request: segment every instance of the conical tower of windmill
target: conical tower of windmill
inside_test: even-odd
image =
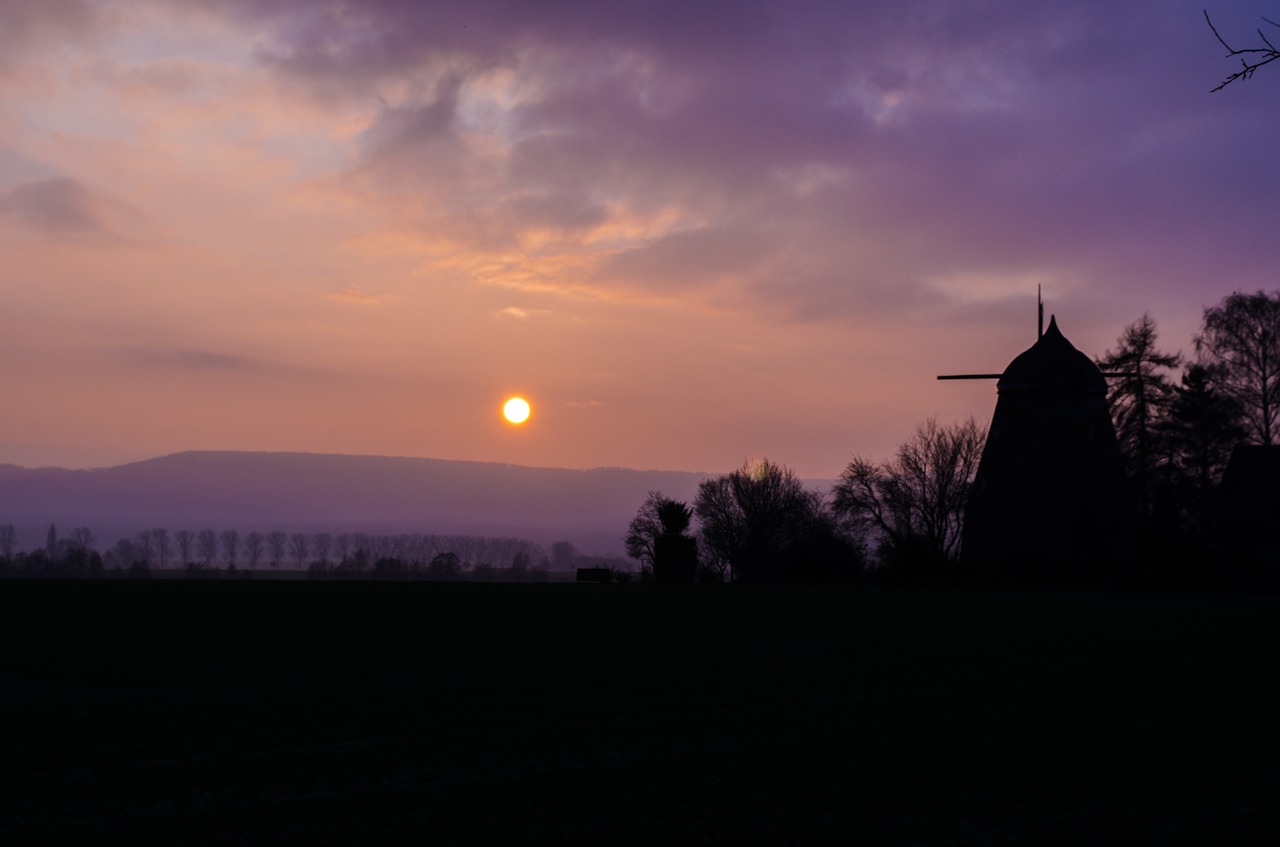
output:
[[[962,560],[975,571],[991,578],[1021,581],[1088,581],[1113,572],[1130,556],[1123,463],[1107,401],[1106,377],[1089,358],[1073,346],[1059,330],[1054,316],[1044,328],[1044,307],[1038,296],[1038,339],[1000,374],[947,375],[938,379],[996,379],[998,396],[983,453],[967,503],[962,538]]]

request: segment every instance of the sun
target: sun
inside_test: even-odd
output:
[[[518,397],[512,397],[506,401],[503,407],[503,415],[507,421],[513,424],[522,424],[529,418],[531,411],[530,404],[522,398]]]

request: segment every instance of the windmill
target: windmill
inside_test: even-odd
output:
[[[941,375],[940,380],[997,379],[997,400],[982,457],[968,498],[962,537],[962,559],[970,567],[995,579],[1069,581],[1090,580],[1111,572],[1128,553],[1123,464],[1107,401],[1106,375],[1063,336],[1053,315],[1045,328],[1043,302],[1038,293],[1037,342],[1015,358],[1002,373]]]

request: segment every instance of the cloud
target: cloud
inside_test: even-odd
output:
[[[358,287],[354,285],[349,285],[340,290],[325,292],[322,296],[326,299],[338,302],[362,306],[375,305],[383,301],[382,297],[364,292]]]
[[[1126,271],[1134,249],[1156,256],[1190,287],[1196,236],[1244,246],[1263,237],[1265,215],[1243,212],[1239,232],[1176,209],[1262,208],[1275,180],[1257,144],[1242,152],[1257,170],[1203,168],[1232,130],[1267,121],[1187,93],[1207,87],[1182,54],[1199,43],[1211,54],[1214,44],[1198,16],[1152,15],[1145,5],[1096,2],[1043,7],[1008,0],[979,4],[922,0],[839,7],[816,3],[669,4],[545,5],[482,0],[419,5],[380,1],[345,7],[279,2],[255,13],[269,25],[260,60],[283,79],[343,102],[378,101],[346,183],[434,240],[433,252],[452,269],[468,253],[482,283],[524,249],[526,266],[574,265],[576,275],[535,275],[544,289],[643,297],[729,288],[718,302],[742,309],[774,309],[803,321],[910,301],[939,286],[964,302],[964,280],[1105,276]]]
[[[507,307],[499,311],[500,316],[510,317],[523,320],[529,318],[529,313],[527,310],[517,307]]]
[[[20,183],[0,192],[0,213],[16,219],[33,229],[54,237],[115,239],[123,236],[122,232],[142,220],[142,216],[129,205],[91,190],[79,181],[65,176],[42,179]]]
[[[130,358],[141,365],[195,372],[243,372],[272,370],[278,366],[249,357],[212,351],[177,347],[136,349],[129,352]]]
[[[81,37],[96,30],[106,22],[109,16],[100,4],[84,0],[43,0],[33,3],[10,0],[3,6],[3,24],[0,28],[0,72],[21,53],[30,48],[44,45],[51,41]]]

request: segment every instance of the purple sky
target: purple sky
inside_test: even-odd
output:
[[[993,385],[934,382],[937,372],[999,370],[1033,341],[1037,284],[1067,337],[1090,356],[1103,353],[1127,323],[1150,311],[1167,349],[1188,351],[1203,308],[1235,290],[1276,289],[1280,70],[1209,93],[1234,67],[1203,21],[1202,4],[1116,2],[636,3],[424,2],[41,2],[0,6],[0,372],[5,390],[0,462],[97,467],[184,449],[294,450],[461,458],[571,467],[615,466],[720,471],[764,455],[807,476],[835,477],[854,452],[881,459],[924,417],[990,419]],[[1274,4],[1239,2],[1208,9],[1226,39],[1248,46]],[[530,398],[535,416],[521,429],[500,422],[501,402],[515,392]]]

